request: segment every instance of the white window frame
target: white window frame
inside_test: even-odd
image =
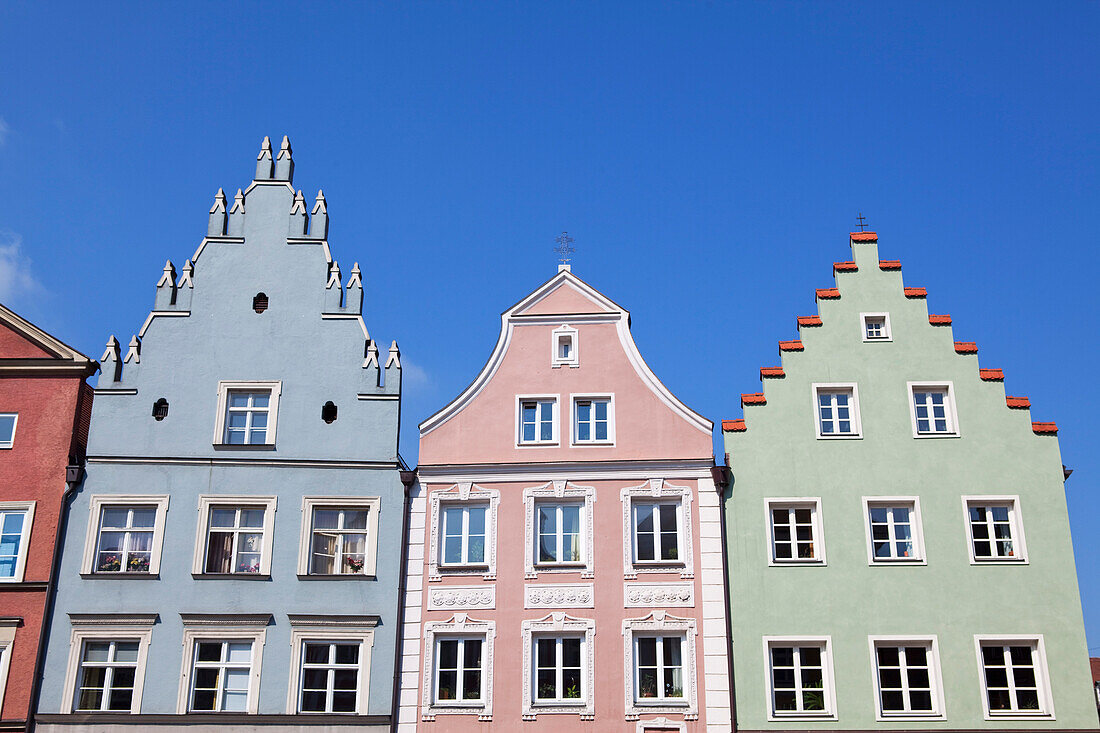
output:
[[[97,494],[89,497],[89,510],[88,525],[80,572],[83,577],[110,578],[155,578],[159,576],[165,529],[166,515],[169,504],[169,495],[105,494]],[[112,572],[96,572],[96,564],[99,535],[103,509],[112,506],[153,506],[156,512],[148,573]]]
[[[69,614],[71,627],[67,672],[63,688],[60,713],[84,713],[76,709],[76,692],[78,688],[84,645],[88,641],[137,641],[139,645],[130,714],[141,713],[141,704],[152,630],[159,616],[155,614]]]
[[[977,659],[979,682],[979,688],[985,720],[1018,720],[1055,719],[1054,701],[1051,689],[1049,672],[1046,657],[1044,635],[1010,634],[1008,635],[974,635],[975,650]],[[1018,711],[999,712],[990,710],[989,705],[984,661],[982,657],[982,644],[1009,646],[1017,646],[1030,645],[1034,647],[1033,658],[1040,709],[1034,712]],[[1013,688],[1012,674],[1009,674],[1010,691]]]
[[[0,440],[0,449],[6,450],[7,449],[12,449],[14,445],[14,441],[17,429],[19,413],[15,412],[11,413],[0,413],[0,417],[7,417],[9,416],[14,418],[12,430],[10,439],[4,440]]]
[[[429,498],[431,523],[429,529],[428,581],[439,582],[444,575],[480,575],[486,580],[496,580],[496,559],[497,517],[500,498],[500,491],[496,489],[486,489],[471,483],[460,483],[448,488],[430,491]],[[487,504],[486,521],[486,563],[477,565],[445,565],[439,562],[443,546],[442,538],[443,507],[469,503]]]
[[[276,431],[278,420],[278,407],[282,381],[218,381],[217,408],[213,444],[234,449],[252,449],[276,446]],[[228,395],[230,391],[270,392],[268,411],[268,423],[263,444],[229,444],[226,440],[226,418],[228,407]]]
[[[767,698],[767,720],[772,722],[796,719],[819,720],[837,720],[835,680],[831,647],[831,636],[763,636],[765,687]],[[825,710],[818,712],[779,712],[775,711],[771,648],[786,646],[794,647],[807,646],[821,646],[822,660],[823,692]]]
[[[681,579],[694,578],[694,554],[695,550],[692,526],[692,508],[694,491],[688,486],[680,486],[666,483],[663,479],[653,479],[639,486],[623,488],[619,493],[623,508],[623,559],[625,580],[636,580],[639,573],[660,573],[679,572]],[[675,561],[635,561],[635,530],[634,525],[635,503],[669,503],[679,501],[678,521],[678,553],[681,557]]]
[[[194,658],[198,642],[238,642],[249,641],[252,645],[248,697],[245,713],[252,714],[258,713],[259,689],[263,650],[266,639],[266,628],[271,622],[270,614],[241,615],[234,618],[216,614],[207,616],[182,614],[184,628],[182,636],[183,654],[177,705],[177,714],[191,714],[192,687],[195,665]]]
[[[0,706],[3,702],[10,668],[11,650],[16,634],[17,627],[22,623],[22,619],[18,617],[0,617]]]
[[[199,495],[198,500],[198,518],[192,572],[192,576],[212,578],[265,578],[270,576],[271,570],[274,527],[277,498],[272,496],[232,495]],[[229,507],[240,508],[246,506],[259,506],[264,508],[263,535],[259,573],[235,573],[225,574],[205,572],[205,566],[211,509],[218,507]]]
[[[594,701],[595,678],[594,669],[594,638],[596,621],[592,619],[572,617],[563,612],[555,612],[539,619],[524,620],[521,625],[523,649],[523,665],[524,669],[522,715],[523,720],[535,720],[537,715],[559,713],[580,715],[582,720],[590,720],[595,716]],[[581,639],[581,698],[574,700],[536,701],[534,696],[536,680],[536,660],[535,643],[537,639],[548,637],[572,637]]]
[[[875,700],[876,718],[877,722],[941,720],[946,719],[945,699],[942,680],[937,636],[903,635],[868,635]],[[906,646],[923,646],[927,648],[929,679],[932,698],[932,710],[927,712],[912,711],[908,712],[886,712],[882,710],[881,693],[881,684],[877,651],[877,647],[904,647]],[[907,684],[903,675],[903,685]]]
[[[861,312],[860,316],[861,338],[863,342],[870,343],[889,342],[893,340],[890,322],[890,316],[888,312]],[[871,319],[879,319],[880,317],[883,321],[883,329],[884,335],[879,338],[869,338],[867,334],[867,322]]]
[[[0,502],[0,513],[20,513],[24,515],[19,543],[19,547],[14,569],[14,574],[10,577],[0,577],[0,583],[20,583],[24,581],[26,565],[29,554],[29,547],[36,504],[36,501],[12,501],[10,502]]]
[[[491,721],[493,708],[493,673],[494,661],[495,621],[483,621],[471,619],[464,613],[457,613],[446,621],[427,622],[424,626],[424,667],[422,675],[421,721],[434,721],[437,715],[458,714],[477,714],[479,721]],[[456,638],[479,638],[483,641],[482,652],[482,695],[480,701],[457,701],[440,703],[436,701],[436,646],[439,639]]]
[[[291,659],[286,711],[288,715],[368,715],[372,650],[378,618],[366,616],[297,616],[291,615],[289,619],[291,626]],[[318,643],[343,643],[356,642],[360,643],[357,707],[355,713],[334,713],[300,712],[300,705],[302,686],[302,672],[303,646],[305,642]]]
[[[826,549],[821,501],[821,497],[778,497],[765,499],[765,516],[768,544],[767,550],[769,566],[827,565]],[[814,546],[821,551],[812,559],[788,558],[776,558],[772,509],[783,509],[810,508],[811,516]],[[792,554],[796,554],[796,538],[792,536]]]
[[[913,437],[919,439],[952,438],[960,437],[961,433],[958,419],[953,381],[927,381],[925,382],[907,382],[907,397],[911,419],[911,425]],[[916,391],[945,391],[945,413],[947,417],[949,430],[945,432],[919,432],[915,404],[915,395]]]
[[[297,573],[300,578],[344,579],[349,578],[373,578],[376,574],[379,515],[381,508],[381,499],[377,497],[304,496],[302,500],[302,519]],[[364,565],[362,571],[357,573],[315,574],[310,571],[312,560],[313,516],[315,509],[366,509],[368,513]]]
[[[914,496],[862,496],[865,535],[867,542],[868,562],[869,566],[910,565],[927,565],[919,496]],[[907,558],[877,558],[874,552],[874,541],[871,530],[870,513],[871,508],[907,506],[910,510],[910,525],[914,556]],[[893,547],[893,539],[890,546]]]
[[[859,405],[858,385],[852,381],[842,383],[812,383],[812,400],[815,436],[819,439],[826,440],[860,439],[863,437]],[[843,393],[850,392],[850,417],[852,432],[846,433],[822,433],[821,426],[819,398],[820,393]],[[834,403],[831,408],[834,412],[837,408]]]
[[[551,368],[558,368],[565,366],[572,368],[579,368],[579,333],[577,329],[563,324],[551,332]],[[571,339],[571,356],[567,358],[560,358],[558,348],[559,342],[562,337]]]
[[[523,495],[525,510],[525,579],[536,579],[539,573],[581,573],[581,579],[594,579],[594,537],[593,514],[596,497],[595,487],[578,485],[562,480],[557,480],[535,487],[524,488]],[[577,563],[536,563],[538,548],[537,507],[543,504],[572,504],[581,506],[581,561]]]
[[[684,565],[684,559],[680,557],[683,543],[683,526],[684,522],[682,501],[674,499],[632,501],[631,536],[631,550],[634,566],[657,566],[678,567]],[[661,507],[662,509],[654,519],[653,542],[653,559],[640,559],[638,532],[638,509],[642,507]],[[675,515],[677,559],[663,559],[659,557],[661,553],[661,533],[659,515],[664,513],[664,507],[673,507]]]
[[[560,444],[560,417],[561,395],[555,394],[544,394],[534,395],[516,395],[515,412],[516,448],[532,448],[556,446]],[[536,439],[529,441],[523,440],[523,402],[551,402],[552,439],[547,441],[539,438],[541,421],[539,417],[542,412],[541,408],[536,408]]]
[[[698,716],[698,669],[696,656],[697,622],[695,618],[684,618],[673,616],[662,610],[655,610],[645,617],[625,619],[622,623],[624,654],[624,700],[627,719],[635,719],[642,714],[671,713],[693,716]],[[668,698],[638,699],[636,694],[638,674],[636,662],[636,644],[634,639],[638,636],[678,636],[682,637],[681,650],[684,696],[682,701]]]
[[[570,444],[578,447],[591,446],[614,446],[616,439],[615,406],[615,393],[570,393]],[[586,401],[594,402],[599,401],[608,402],[607,427],[607,438],[599,440],[594,438],[582,441],[578,438],[579,428],[577,409],[579,403]],[[593,411],[592,423],[594,428],[590,435],[594,435],[595,416]]]
[[[1029,564],[1027,552],[1020,499],[1018,495],[963,495],[962,499],[964,511],[965,535],[968,545],[968,556],[972,565],[983,565],[1004,563],[1013,564]],[[971,505],[1008,505],[1011,528],[1013,533],[1012,541],[1017,554],[1010,557],[976,557],[974,550],[973,530],[969,516]],[[990,543],[996,542],[991,534]]]

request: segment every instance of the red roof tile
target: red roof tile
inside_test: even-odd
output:
[[[819,299],[835,299],[840,298],[840,291],[836,288],[816,289],[816,297]]]
[[[927,295],[926,289],[922,287],[904,287],[904,293],[907,298],[925,298]]]
[[[955,352],[961,354],[973,354],[978,352],[978,348],[975,342],[961,342],[955,341],[954,346]]]
[[[743,393],[741,396],[741,400],[742,406],[749,404],[766,404],[766,400],[763,393]]]
[[[1040,434],[1057,434],[1058,430],[1056,423],[1052,422],[1033,422],[1032,424],[1033,432]]]
[[[804,351],[804,346],[801,340],[790,340],[788,341],[780,341],[779,344],[780,351]]]
[[[984,368],[979,370],[980,378],[986,381],[1004,381],[1004,376],[1002,369],[991,368]]]
[[[1095,682],[1100,682],[1100,658],[1092,657],[1094,658],[1090,658],[1090,664],[1093,680]]]
[[[930,314],[928,318],[930,324],[935,325],[951,325],[952,320],[950,315],[932,315]]]
[[[822,326],[822,321],[820,316],[804,316],[802,317],[798,317],[797,320],[799,326]]]
[[[857,266],[855,262],[851,261],[846,261],[842,262],[834,262],[834,271],[857,271]]]
[[[762,367],[760,370],[760,375],[761,379],[768,377],[785,377],[785,373],[782,367]]]
[[[1019,409],[1030,408],[1030,400],[1026,397],[1006,396],[1006,403],[1009,408]]]
[[[872,231],[865,231],[861,232],[851,232],[850,235],[851,241],[856,242],[878,242],[877,233]]]
[[[901,260],[880,260],[879,265],[880,269],[885,270],[901,270]]]
[[[744,419],[736,419],[732,420],[722,420],[722,431],[739,432],[743,432],[747,430],[747,427]]]

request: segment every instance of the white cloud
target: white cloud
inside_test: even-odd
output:
[[[0,230],[0,302],[9,303],[21,297],[39,292],[43,289],[32,273],[31,261],[22,253],[22,237],[15,232]]]
[[[425,369],[411,362],[403,356],[401,360],[402,374],[402,384],[403,388],[419,388],[431,385],[431,379]]]
[[[6,122],[3,117],[0,117],[0,146],[4,145],[10,132],[10,128]]]

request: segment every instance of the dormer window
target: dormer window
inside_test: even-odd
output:
[[[557,368],[564,366],[579,367],[578,340],[578,331],[564,324],[552,332],[552,367]]]

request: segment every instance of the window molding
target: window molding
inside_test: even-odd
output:
[[[1056,719],[1054,704],[1045,650],[1044,634],[1009,634],[995,635],[975,634],[974,640],[978,669],[981,702],[985,720],[1017,720]],[[992,712],[989,707],[985,669],[982,657],[982,644],[1023,645],[1019,642],[1024,642],[1034,647],[1033,657],[1039,700],[1040,710],[1035,712],[1012,711],[1003,713]]]
[[[291,629],[291,658],[286,711],[288,715],[364,715],[368,714],[371,665],[371,657],[377,620],[361,616],[332,617],[324,616],[314,618],[290,616]],[[302,648],[306,641],[332,642],[351,641],[360,641],[359,673],[357,704],[355,713],[324,713],[299,711],[300,694],[302,681]],[[334,622],[339,622],[338,626],[333,626]]]
[[[379,515],[381,508],[381,497],[308,496],[302,496],[302,514],[297,574],[301,577],[335,579],[373,578],[376,574]],[[364,508],[368,510],[364,564],[362,571],[358,573],[317,574],[310,572],[312,553],[313,515],[316,508],[351,508]]]
[[[572,368],[577,368],[580,366],[579,361],[579,330],[566,324],[563,324],[551,332],[551,368],[558,368],[565,366]],[[559,338],[564,336],[571,338],[571,356],[568,358],[560,358],[558,348]]]
[[[1029,564],[1020,499],[1019,495],[963,495],[961,499],[963,504],[964,532],[967,542],[970,565]],[[1014,550],[1018,548],[1018,555],[1011,557],[997,557],[979,558],[975,556],[973,532],[969,514],[971,504],[994,505],[1008,503]]]
[[[147,659],[153,626],[159,618],[158,614],[81,614],[69,613],[71,629],[68,660],[59,713],[67,714],[76,712],[76,692],[85,641],[107,641],[136,640],[139,644],[130,714],[140,713]]]
[[[218,381],[217,406],[213,442],[217,446],[223,446],[235,449],[246,449],[260,447],[274,447],[276,443],[276,433],[278,421],[278,407],[282,382],[278,380],[274,381]],[[225,422],[228,404],[228,393],[232,390],[262,391],[266,390],[270,391],[270,396],[268,410],[268,423],[265,435],[265,444],[228,444],[225,439]]]
[[[906,397],[909,405],[911,428],[914,439],[956,438],[961,436],[961,432],[957,412],[953,381],[923,381],[906,383],[907,393]],[[918,431],[918,427],[914,397],[914,392],[921,389],[932,390],[942,390],[946,392],[945,407],[945,413],[948,417],[950,430],[940,433],[922,433]]]
[[[862,500],[864,519],[864,527],[867,544],[868,562],[869,566],[911,565],[927,565],[926,547],[924,540],[920,500],[918,496],[863,496]],[[910,522],[911,528],[911,538],[914,546],[915,556],[911,558],[876,558],[874,551],[874,544],[870,523],[870,508],[880,506],[895,506],[909,504],[911,508]]]
[[[863,439],[862,430],[858,386],[855,382],[838,382],[834,383],[812,383],[811,390],[812,412],[816,439],[825,440]],[[819,393],[841,393],[851,391],[851,414],[852,432],[830,434],[821,432],[821,424],[819,400]],[[836,409],[835,405],[832,409]]]
[[[85,545],[80,570],[81,576],[101,578],[122,578],[143,577],[156,578],[159,574],[164,537],[167,511],[170,499],[169,495],[109,494],[94,494],[89,497],[89,514]],[[145,573],[96,573],[97,552],[103,508],[115,505],[132,506],[154,506],[156,512],[150,553],[149,570]]]
[[[446,621],[429,622],[424,624],[424,663],[422,683],[421,720],[427,722],[434,721],[437,715],[460,714],[476,714],[479,721],[492,721],[493,694],[494,642],[496,634],[496,621],[482,621],[469,618],[466,613],[456,613]],[[482,700],[476,703],[458,702],[438,704],[434,698],[436,665],[435,654],[436,640],[441,636],[483,637],[484,643],[482,661]]]
[[[623,535],[623,564],[624,580],[636,580],[640,573],[662,573],[679,572],[681,579],[694,578],[694,544],[692,514],[694,492],[690,486],[682,486],[666,483],[664,479],[652,479],[638,486],[624,488],[619,492],[622,505]],[[679,535],[681,560],[674,563],[635,564],[634,559],[634,532],[633,519],[635,502],[678,500],[680,504],[679,519]]]
[[[893,341],[890,319],[890,314],[887,312],[861,312],[859,320],[861,331],[861,338],[864,343],[868,343],[889,342]],[[867,333],[867,322],[869,318],[879,318],[883,319],[883,326],[884,336],[879,338],[868,338]]]
[[[36,501],[5,501],[0,503],[0,512],[24,513],[19,544],[13,575],[9,577],[0,577],[0,583],[20,583],[24,581],[26,566],[29,554],[29,547],[36,504]]]
[[[876,722],[919,722],[931,720],[946,720],[947,716],[938,645],[938,637],[934,635],[868,635],[868,641],[871,658],[872,683],[875,699]],[[926,713],[913,712],[887,713],[882,710],[879,668],[877,647],[908,646],[927,646],[928,652],[930,685],[933,697],[933,710]]]
[[[697,621],[693,618],[685,618],[673,616],[662,610],[656,610],[644,617],[624,619],[622,623],[624,650],[624,697],[626,720],[638,720],[641,715],[664,713],[683,714],[686,720],[697,720],[699,715],[696,652]],[[637,673],[634,654],[635,638],[639,634],[649,634],[669,636],[679,635],[684,639],[681,649],[684,684],[684,701],[680,703],[671,703],[667,701],[652,703],[638,702],[635,693]]]
[[[570,446],[577,447],[597,446],[604,447],[613,447],[616,442],[615,393],[611,392],[597,393],[589,393],[570,393],[570,418],[569,422],[570,440]],[[607,440],[597,440],[579,441],[577,437],[577,402],[586,400],[608,400]]]
[[[838,720],[836,701],[835,680],[831,647],[831,636],[763,636],[764,667],[767,701],[767,721],[774,722],[792,720]],[[820,712],[801,712],[775,713],[771,649],[776,646],[819,646],[822,651],[822,665],[823,687],[825,710]]]
[[[266,627],[273,621],[270,614],[181,614],[183,628],[182,639],[182,664],[177,703],[177,714],[189,714],[196,645],[198,641],[250,641],[252,645],[248,698],[245,713],[254,714],[258,713],[260,676],[262,665],[262,654],[266,639]]]
[[[807,565],[820,566],[827,566],[827,559],[824,526],[822,512],[822,502],[820,497],[770,497],[764,499],[765,507],[765,519],[767,531],[768,545],[766,549],[769,566],[781,567]],[[796,508],[800,506],[808,507],[812,510],[813,536],[814,547],[820,550],[813,559],[801,559],[794,557],[787,559],[775,559],[775,544],[772,508]]]
[[[465,482],[456,484],[446,489],[432,491],[429,498],[430,508],[428,573],[429,582],[441,580],[443,576],[480,575],[486,580],[496,580],[497,517],[500,498],[500,491],[496,489],[487,489],[475,484]],[[458,504],[467,503],[488,503],[486,515],[486,565],[468,567],[440,565],[439,556],[441,546],[440,535],[442,531],[441,512],[441,504],[454,503]]]
[[[523,394],[515,397],[515,447],[520,448],[536,448],[555,447],[561,444],[561,394]],[[552,401],[552,439],[548,441],[538,439],[538,422],[536,410],[536,440],[524,441],[522,435],[523,429],[522,414],[523,410],[522,405],[524,401]]]
[[[277,498],[273,496],[231,495],[199,495],[197,509],[198,517],[192,575],[204,577],[264,578],[270,576],[272,559],[272,549]],[[259,572],[254,574],[248,573],[222,574],[205,572],[205,565],[210,515],[212,508],[223,505],[236,507],[245,506],[263,506],[264,513],[263,539]]]
[[[596,497],[595,487],[576,485],[564,480],[557,480],[535,487],[531,487],[523,489],[523,497],[525,508],[525,547],[524,578],[528,580],[537,579],[539,573],[581,573],[581,579],[594,579],[594,529],[593,514]],[[534,562],[537,549],[536,506],[549,500],[556,500],[548,503],[577,503],[582,505],[582,564],[565,566],[539,565]]]
[[[525,620],[521,623],[523,652],[522,720],[535,720],[539,714],[565,713],[579,715],[581,720],[595,720],[594,700],[595,696],[594,651],[595,620],[570,616],[564,612],[554,612],[542,618]],[[576,703],[550,702],[546,703],[536,702],[533,696],[535,668],[534,639],[545,635],[580,636],[584,639],[581,651],[582,677],[585,686],[581,700]]]
[[[10,667],[12,648],[16,634],[16,628],[22,624],[22,619],[17,617],[0,617],[0,704],[3,703]]]
[[[0,413],[0,418],[7,417],[11,417],[13,418],[11,435],[9,439],[0,441],[0,450],[5,450],[12,449],[14,445],[14,440],[17,432],[19,413],[17,412],[13,412],[11,413]]]

